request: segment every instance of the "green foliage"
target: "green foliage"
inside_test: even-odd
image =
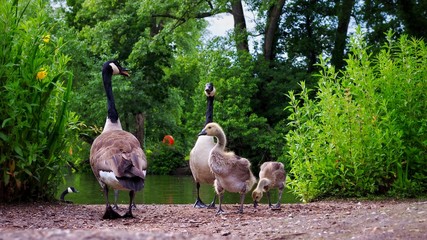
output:
[[[315,100],[308,98],[310,90],[301,82],[302,91],[297,94],[290,92],[290,125],[293,129],[287,135],[287,155],[292,166],[291,175],[293,179],[290,184],[294,191],[306,201],[329,196],[354,197],[388,193],[394,196],[410,197],[426,191],[427,164],[426,153],[427,133],[425,129],[427,116],[425,111],[427,102],[425,98],[427,73],[426,63],[427,55],[426,46],[423,41],[411,40],[404,36],[396,41],[392,39],[392,34],[388,34],[388,43],[376,57],[371,56],[362,35],[359,30],[351,40],[351,50],[345,71],[339,74],[322,59],[321,65],[323,69],[319,77],[318,90]]]
[[[252,59],[249,55],[241,55],[237,59],[231,50],[226,50],[223,45],[222,48],[217,50],[209,49],[205,49],[199,54],[198,59],[199,64],[204,67],[200,68],[200,81],[192,94],[194,103],[193,110],[187,121],[188,132],[194,136],[189,144],[192,147],[205,121],[206,103],[206,96],[202,93],[206,83],[212,82],[216,89],[213,120],[222,126],[227,136],[227,147],[237,154],[247,158],[252,162],[252,166],[256,168],[263,162],[271,159],[270,150],[276,146],[273,142],[278,142],[275,138],[275,131],[269,127],[265,118],[259,116],[253,111],[251,106],[253,97],[257,90],[257,78],[253,76],[254,63]],[[222,47],[216,41],[217,47]]]
[[[19,1],[5,1],[0,8],[0,46],[2,50],[0,54],[0,89],[1,93],[0,108],[1,123],[0,128],[0,201],[29,200],[50,200],[54,198],[58,182],[62,180],[61,169],[66,163],[65,158],[70,142],[65,136],[71,136],[72,129],[67,128],[77,117],[68,111],[68,100],[71,92],[72,80],[72,74],[66,71],[65,67],[70,58],[61,53],[61,48],[64,44],[63,39],[58,36],[51,35],[52,25],[47,24],[50,20],[46,13],[46,1],[27,1],[24,5]]]
[[[152,146],[153,151],[149,149],[146,151],[148,162],[148,173],[158,175],[166,175],[171,174],[174,170],[178,168],[187,165],[182,154],[182,150],[178,149],[174,146],[170,146],[161,142]]]

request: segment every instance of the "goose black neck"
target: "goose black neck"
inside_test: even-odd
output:
[[[116,123],[118,120],[118,114],[115,105],[115,103],[112,88],[112,68],[110,71],[108,68],[104,68],[103,73],[102,71],[103,82],[107,98],[108,110],[108,118],[112,121],[110,122]]]
[[[64,190],[66,191],[63,191],[60,197],[60,200],[63,201],[64,201],[64,198],[67,193],[68,195],[68,189]]]
[[[207,104],[206,117],[205,126],[209,123],[213,122],[213,108],[214,96],[208,96],[207,99]]]

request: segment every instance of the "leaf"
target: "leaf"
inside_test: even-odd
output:
[[[0,139],[1,139],[6,142],[10,141],[9,140],[8,136],[1,132],[0,133]]]
[[[27,169],[24,169],[22,170],[30,176],[33,176],[33,174]]]
[[[10,118],[8,118],[4,120],[2,124],[2,128],[4,128],[7,123],[8,122],[13,119]]]
[[[17,145],[14,147],[15,152],[20,156],[23,157],[23,153],[21,147]]]

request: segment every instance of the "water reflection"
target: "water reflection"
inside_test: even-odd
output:
[[[145,187],[143,191],[136,194],[135,200],[136,204],[191,204],[195,203],[196,193],[196,188],[192,176],[168,176],[148,175],[146,179]],[[58,199],[63,190],[69,186],[73,186],[80,192],[75,194],[67,194],[65,199],[73,202],[77,204],[103,204],[105,203],[102,191],[99,184],[92,173],[76,173],[70,174],[65,177],[66,182],[59,189],[57,196]],[[202,185],[200,189],[200,196],[205,203],[209,203],[213,199],[214,193],[213,186],[207,185]],[[233,204],[239,202],[239,194],[226,192],[224,196],[224,203]],[[295,203],[299,201],[291,194],[287,191],[285,191],[282,198],[282,203]],[[126,190],[119,193],[119,204],[128,204],[130,199]],[[274,204],[277,200],[277,190],[272,190],[272,201]],[[245,203],[251,203],[251,193],[246,195]],[[113,191],[110,191],[110,202],[113,202]],[[267,199],[265,195],[260,203],[267,203]]]

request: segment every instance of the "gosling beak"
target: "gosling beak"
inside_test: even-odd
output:
[[[258,204],[258,202],[256,201],[254,201],[254,208],[257,208]]]
[[[203,135],[207,135],[206,131],[204,130],[203,130],[197,135],[199,136]]]

